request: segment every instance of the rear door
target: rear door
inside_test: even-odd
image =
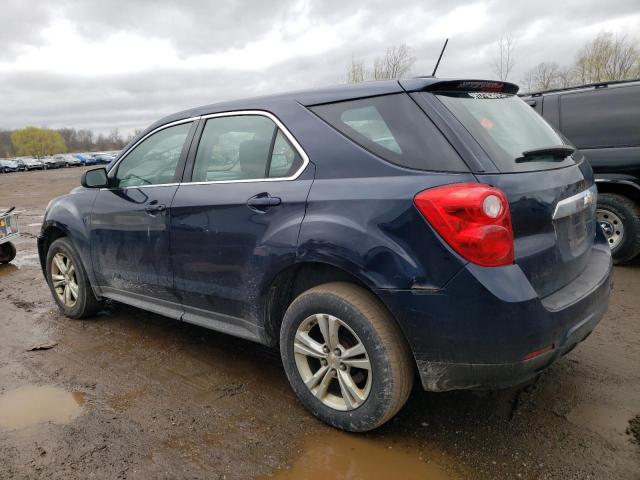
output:
[[[485,169],[475,172],[479,181],[498,187],[506,193],[509,199],[515,238],[516,261],[542,298],[572,281],[582,272],[589,260],[596,230],[595,213],[595,190],[591,169],[578,151],[572,155],[545,152],[535,153],[539,149],[562,146],[564,141],[551,127],[524,102],[513,94],[493,91],[469,91],[453,88],[441,91],[436,88],[433,92],[420,95],[433,95],[463,128],[470,141],[476,141],[486,156],[484,160]]]
[[[90,228],[92,261],[98,285],[107,296],[130,303],[139,304],[150,310],[179,318],[179,301],[173,288],[173,278],[170,255],[170,206],[177,187],[177,177],[182,174],[188,141],[194,122],[186,122],[161,129],[147,137],[130,151],[109,173],[112,188],[101,189],[94,204]]]
[[[299,230],[305,211],[306,200],[313,180],[313,167],[306,168],[308,159],[296,141],[271,114],[251,112],[236,112],[213,116],[203,121],[199,142],[192,149],[184,181],[177,190],[172,206],[171,237],[175,284],[183,303],[185,321],[255,339],[262,335],[258,322],[261,291],[274,274],[294,261]]]

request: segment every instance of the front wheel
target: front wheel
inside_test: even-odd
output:
[[[7,242],[0,245],[0,263],[4,264],[9,263],[15,258],[17,252],[15,247],[12,242]]]
[[[102,302],[95,297],[86,273],[73,245],[67,238],[59,238],[52,243],[48,250],[46,264],[46,277],[55,302],[63,313],[70,318],[83,318],[95,315],[102,308]]]
[[[640,207],[630,199],[622,195],[607,193],[598,194],[597,219],[611,248],[615,264],[620,264],[630,261],[640,253]]]
[[[413,360],[408,346],[395,320],[376,297],[361,287],[348,283],[336,282],[315,287],[299,295],[286,310],[280,334],[280,347],[283,364],[290,383],[297,396],[311,413],[330,425],[347,431],[362,432],[376,428],[392,418],[406,402],[413,385]]]

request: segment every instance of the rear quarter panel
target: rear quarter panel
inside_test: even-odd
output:
[[[466,263],[442,241],[414,206],[413,197],[422,190],[444,184],[477,181],[471,173],[453,173],[431,172],[400,167],[381,159],[340,134],[310,111],[306,110],[300,114],[308,121],[297,123],[291,133],[298,134],[307,154],[316,167],[315,179],[308,197],[306,214],[302,224],[298,245],[297,262],[310,261],[330,264],[348,271],[372,289],[436,289],[445,284]]]

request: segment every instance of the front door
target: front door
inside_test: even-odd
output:
[[[91,220],[91,248],[93,265],[99,288],[105,296],[136,305],[171,316],[179,317],[179,301],[174,291],[170,254],[170,205],[177,189],[178,175],[181,175],[187,148],[187,141],[193,122],[187,122],[162,129],[149,136],[131,150],[109,173],[111,187],[100,191],[94,204]]]
[[[313,178],[313,168],[305,168],[308,163],[293,138],[282,130],[270,116],[233,114],[211,118],[206,121],[194,159],[191,179],[179,186],[172,205],[171,238],[175,285],[183,300],[184,320],[248,338],[260,338],[260,295],[269,279],[278,271],[294,261],[299,230],[305,211],[305,203]]]

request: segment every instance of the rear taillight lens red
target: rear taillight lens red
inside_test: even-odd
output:
[[[506,266],[514,263],[514,239],[508,200],[503,191],[489,185],[474,183],[461,183],[442,186],[422,191],[416,195],[414,202],[419,211],[444,240],[460,255],[471,262],[484,266]]]

